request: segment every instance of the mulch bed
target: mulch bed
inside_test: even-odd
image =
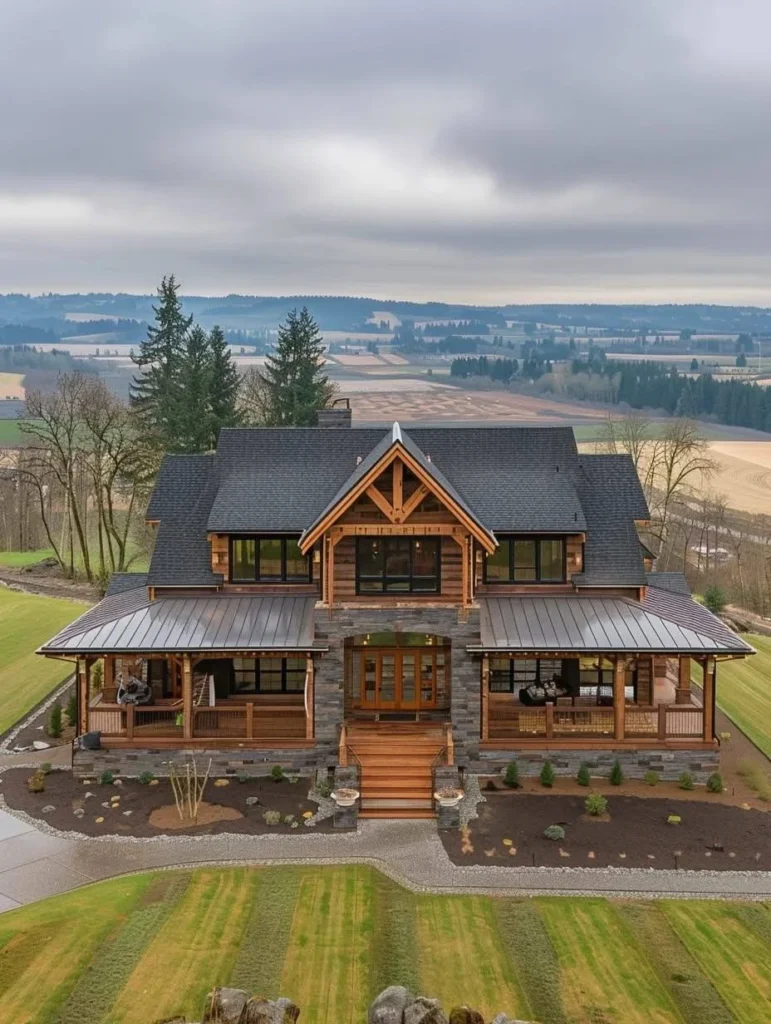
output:
[[[691,870],[771,870],[771,824],[767,813],[719,804],[665,799],[644,799],[627,796],[610,797],[608,801],[609,820],[589,819],[584,813],[584,798],[487,792],[487,802],[479,805],[479,817],[469,823],[468,829],[440,832],[445,849],[453,863],[504,866],[681,868]],[[565,827],[565,841],[545,839],[544,830],[555,823]],[[667,825],[668,815],[680,815],[681,825]]]
[[[225,833],[306,835],[316,832],[332,831],[331,817],[310,828],[304,825],[303,813],[318,811],[318,805],[307,798],[311,779],[303,777],[293,784],[287,780],[277,783],[268,778],[255,779],[242,783],[230,778],[227,786],[214,786],[214,779],[208,782],[204,796],[205,802],[239,810],[243,818],[165,831],[148,824],[151,811],[175,803],[169,780],[161,777],[156,785],[144,785],[135,780],[121,779],[119,785],[101,785],[94,778],[86,785],[69,771],[51,771],[46,777],[46,787],[43,793],[30,793],[26,783],[32,771],[28,768],[16,768],[0,774],[0,790],[9,808],[20,810],[60,831],[76,831],[92,837],[115,834],[139,837],[165,835],[205,835]],[[293,829],[287,823],[269,827],[262,818],[266,810],[280,811],[282,817],[293,814],[299,826]],[[246,802],[248,797],[257,797],[259,803],[249,807]],[[120,797],[118,807],[108,806],[115,795]],[[80,807],[86,812],[81,818],[73,812]],[[43,814],[42,808],[53,805],[54,811]]]
[[[72,742],[75,734],[75,728],[69,725],[67,716],[65,712],[70,695],[74,692],[75,686],[74,682],[61,695],[58,702],[62,708],[62,718],[63,732],[61,737],[57,739],[51,737],[46,729],[52,708],[45,710],[39,709],[30,719],[10,743],[10,750],[23,749],[31,749],[34,741],[42,741],[48,743],[51,748]]]

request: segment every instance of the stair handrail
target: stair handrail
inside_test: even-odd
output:
[[[452,767],[454,764],[454,743],[452,725],[449,721],[448,723],[445,723],[445,732],[446,742],[445,746],[447,754],[447,765]]]
[[[345,723],[342,723],[340,729],[339,745],[338,758],[338,762],[341,767],[347,767],[348,763],[347,729]]]

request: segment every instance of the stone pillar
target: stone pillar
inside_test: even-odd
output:
[[[681,656],[679,659],[678,674],[678,684],[676,688],[676,696],[675,703],[679,705],[688,705],[692,703],[691,698],[691,659],[687,656]]]

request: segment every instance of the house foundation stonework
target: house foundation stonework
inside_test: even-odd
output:
[[[458,771],[494,775],[515,759],[523,775],[537,775],[548,759],[558,775],[574,775],[584,763],[599,777],[618,759],[628,778],[641,778],[651,770],[667,781],[688,770],[701,782],[716,769],[715,696],[721,661],[753,654],[752,648],[692,598],[681,574],[650,572],[652,556],[636,533],[650,516],[632,460],[625,456],[579,454],[571,428],[512,427],[362,428],[351,426],[348,410],[335,410],[335,427],[223,429],[214,454],[165,457],[146,513],[157,536],[148,573],[113,575],[104,600],[43,645],[39,653],[75,662],[78,746],[73,767],[82,776],[164,774],[170,763],[191,757],[212,763],[211,775],[268,774],[275,764],[304,775],[323,768],[359,780],[361,817],[434,817],[436,779],[459,779]],[[690,692],[693,674],[701,684],[698,698]],[[446,807],[443,824],[456,820]]]

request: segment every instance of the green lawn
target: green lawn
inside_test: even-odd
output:
[[[8,567],[17,568],[38,562],[44,558],[51,557],[54,555],[53,549],[40,549],[32,551],[0,551],[0,567]]]
[[[61,599],[35,596],[0,588],[0,734],[12,726],[25,713],[43,698],[72,671],[72,663],[44,658],[33,653],[35,649],[87,609],[86,605]]]
[[[771,758],[771,638],[754,634],[747,634],[746,639],[758,653],[745,659],[719,663],[717,670],[717,704],[767,756]],[[697,668],[693,677],[695,682],[701,683],[701,672]]]
[[[480,1010],[488,1021],[497,1011],[544,1024],[718,1024],[771,1022],[771,910],[764,904],[748,905],[707,901],[611,901],[595,898],[496,899],[480,896],[445,897],[409,893],[367,866],[200,869],[129,876],[94,885],[0,916],[0,1018],[18,1024],[147,1024],[179,1015],[198,1020],[206,990],[229,983],[270,997],[285,995],[298,1002],[304,1024],[351,1024],[365,1020],[368,1001],[387,984],[402,983],[422,994],[439,997],[446,1010],[464,1001]]]
[[[18,419],[10,419],[0,418],[0,446],[5,445],[17,445],[21,440],[23,435],[20,430]]]

